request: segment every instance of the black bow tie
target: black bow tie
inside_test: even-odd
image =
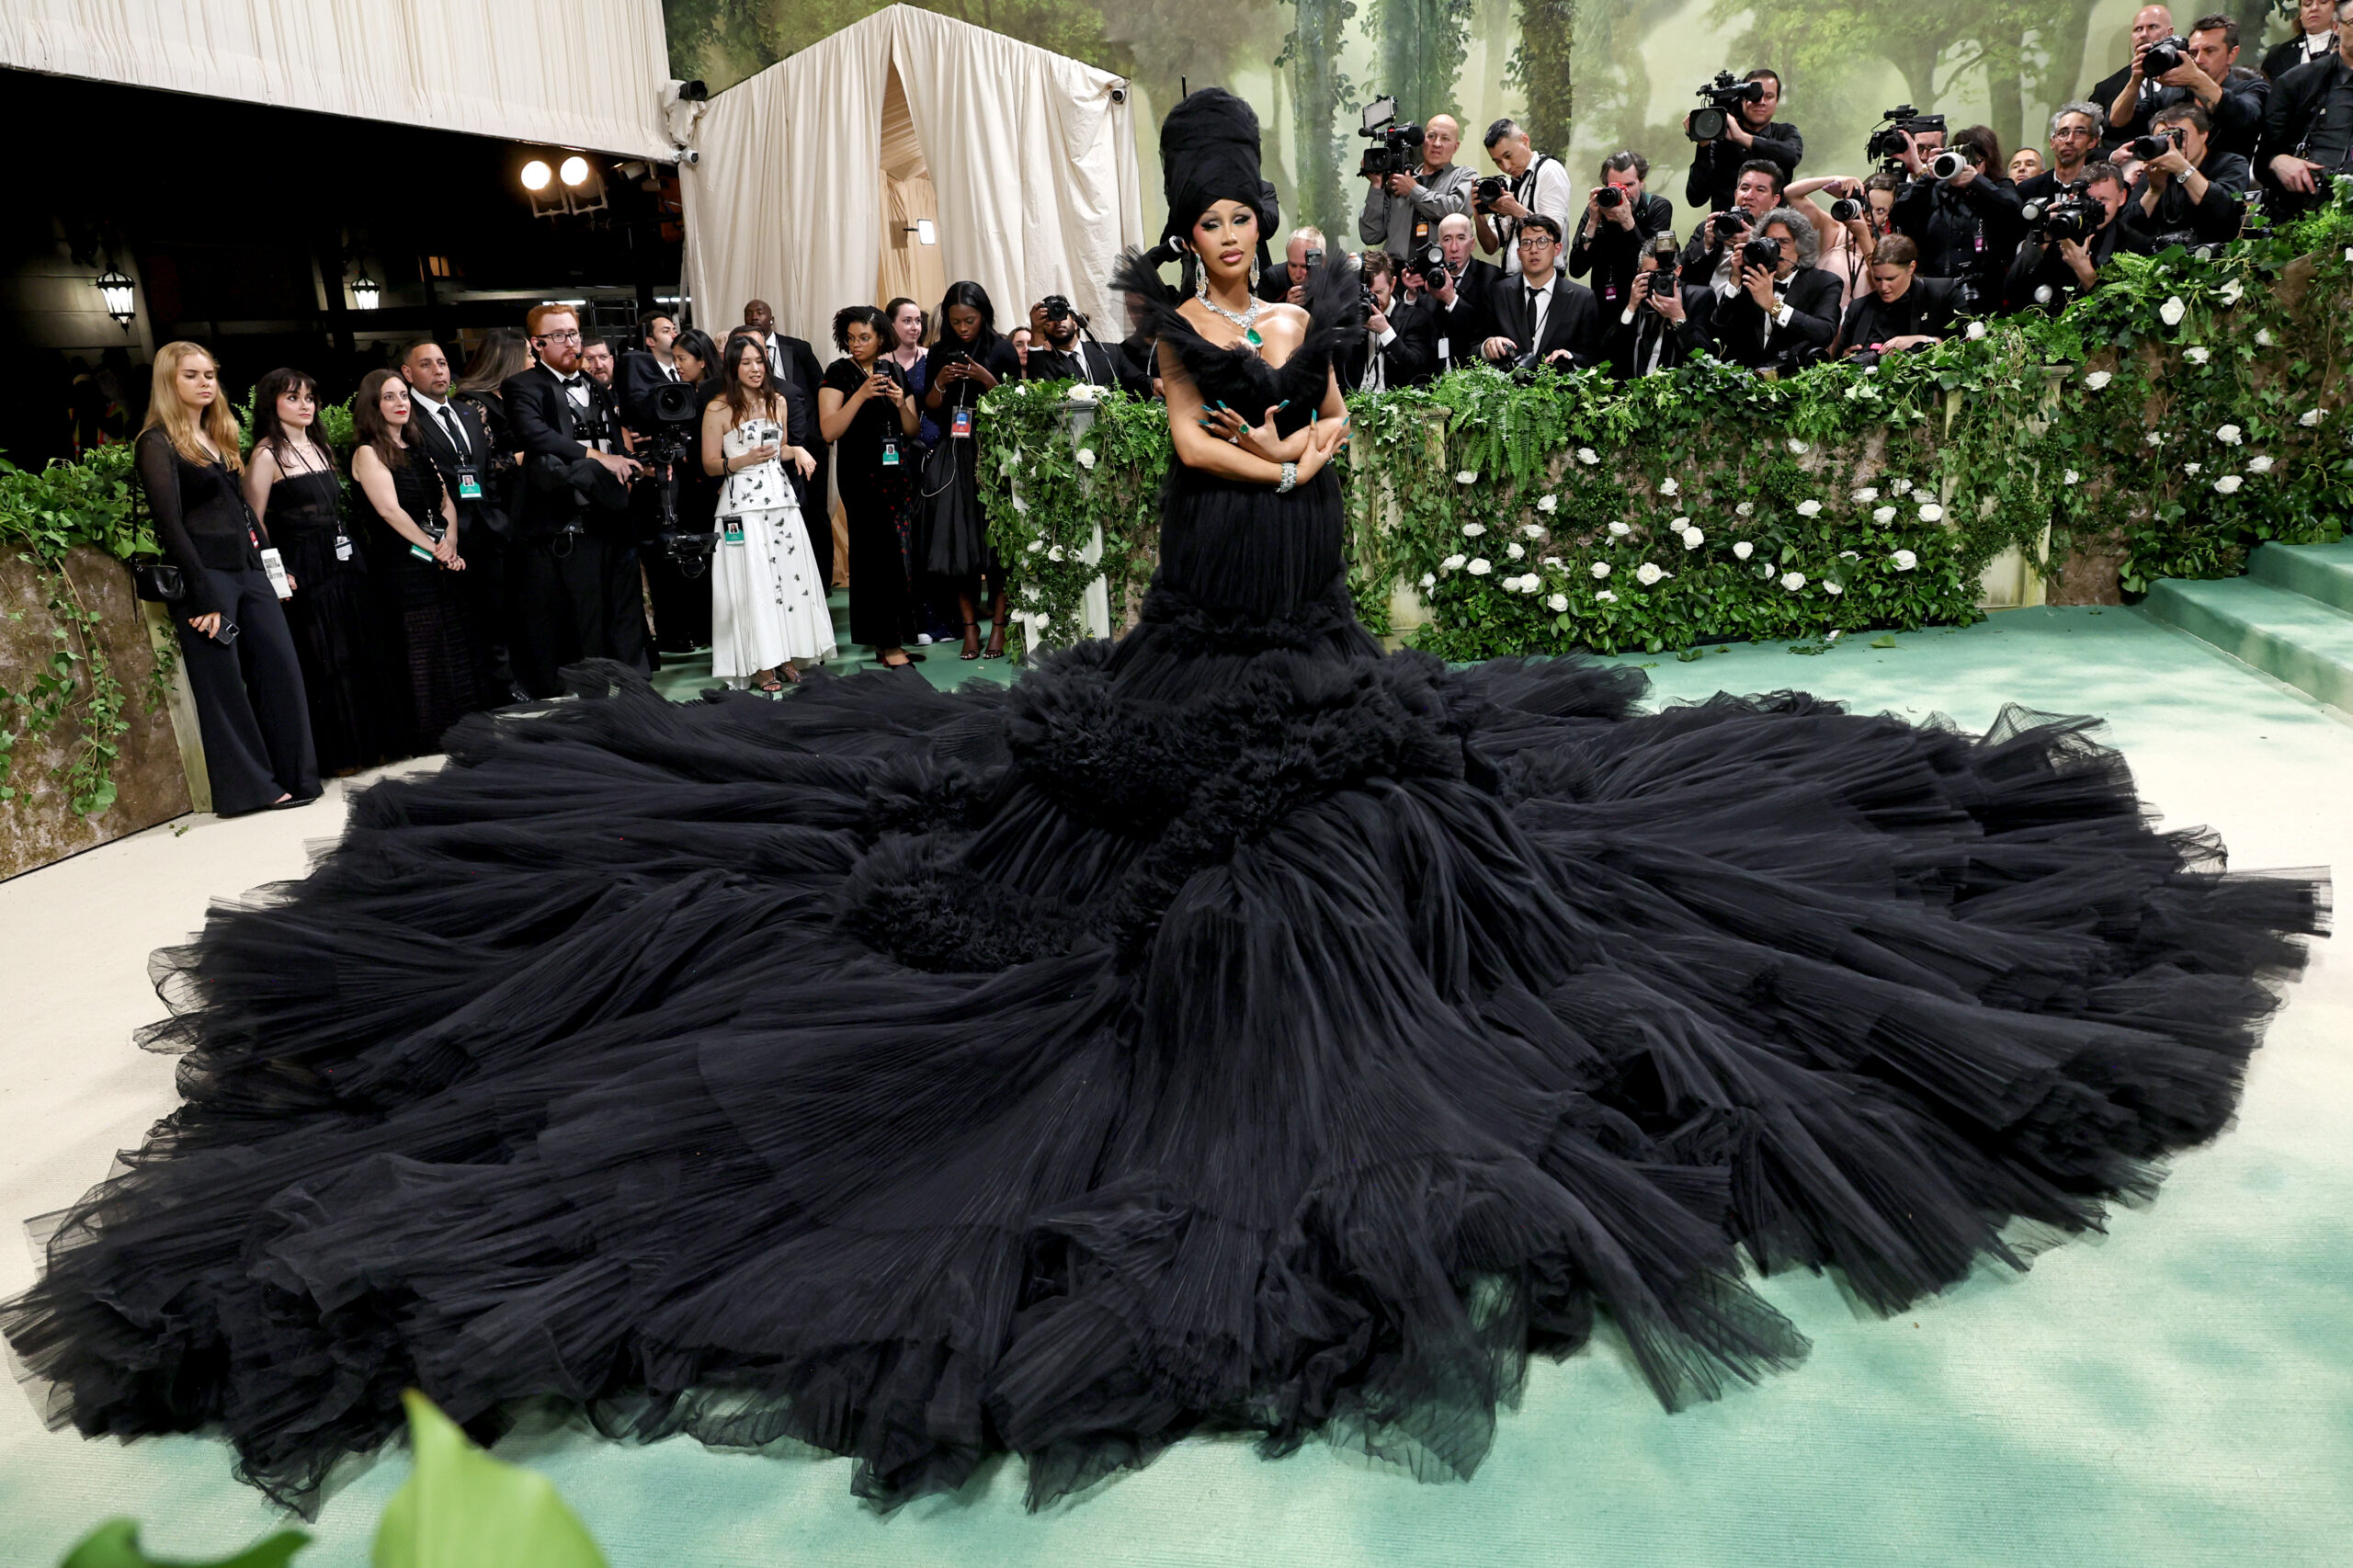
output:
[[[581,384],[584,379],[583,374],[575,374],[568,376],[559,374],[557,378],[560,385],[567,389]]]

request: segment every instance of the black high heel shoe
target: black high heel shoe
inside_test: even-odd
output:
[[[965,634],[965,646],[960,653],[960,660],[973,661],[981,657],[977,621],[967,621],[962,624]]]

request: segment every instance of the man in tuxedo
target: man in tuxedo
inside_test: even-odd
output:
[[[516,680],[509,653],[510,605],[508,559],[514,527],[500,500],[503,489],[492,480],[494,455],[477,409],[450,401],[451,371],[444,348],[432,341],[419,341],[408,347],[399,369],[411,392],[412,423],[420,448],[435,468],[456,507],[461,539],[465,540],[467,571],[459,577],[487,662],[486,674],[491,688],[517,701],[531,697]]]
[[[1034,342],[1024,364],[1024,380],[1035,381],[1073,381],[1108,387],[1120,383],[1120,365],[1111,350],[1091,337],[1081,339],[1082,318],[1067,299],[1055,294],[1040,302],[1031,312]]]
[[[1266,268],[1258,285],[1257,297],[1267,301],[1304,304],[1306,285],[1310,273],[1321,265],[1325,253],[1325,242],[1322,231],[1311,225],[1294,229],[1287,243],[1284,262]]]
[[[1452,213],[1441,221],[1438,231],[1442,267],[1427,273],[1422,302],[1431,311],[1436,369],[1440,373],[1457,366],[1476,362],[1480,346],[1493,332],[1491,307],[1493,295],[1504,278],[1500,267],[1472,256],[1474,225],[1468,216]]]
[[[1481,345],[1480,353],[1492,364],[1507,369],[1543,365],[1565,371],[1596,365],[1601,360],[1597,303],[1591,290],[1563,277],[1555,270],[1563,236],[1561,223],[1547,213],[1533,212],[1520,220],[1517,240],[1520,267],[1517,276],[1506,278],[1492,299],[1494,331]]]
[[[1819,232],[1803,214],[1790,207],[1769,210],[1758,226],[1758,238],[1771,242],[1779,255],[1770,267],[1742,255],[1735,286],[1718,289],[1709,322],[1711,350],[1725,362],[1786,374],[1821,358],[1836,337],[1841,316],[1841,290],[1836,276],[1814,266],[1819,252]]]
[[[676,321],[665,312],[648,312],[639,322],[642,347],[620,357],[615,390],[625,424],[639,428],[645,423],[644,403],[659,384],[680,380],[671,353],[679,333]]]
[[[1637,270],[1617,320],[1609,325],[1609,362],[1612,374],[1621,381],[1673,369],[1707,347],[1712,297],[1707,289],[1680,287],[1678,254],[1673,233],[1663,231],[1637,257]]]
[[[1342,391],[1378,392],[1427,381],[1437,375],[1435,331],[1430,306],[1401,298],[1396,291],[1396,262],[1387,252],[1370,248],[1361,255],[1361,274],[1369,299],[1365,337],[1336,369]]]
[[[506,380],[501,390],[513,438],[523,453],[526,472],[510,564],[515,629],[510,653],[515,676],[533,698],[561,694],[558,670],[585,658],[610,658],[642,671],[650,671],[639,562],[631,532],[626,487],[640,467],[623,453],[620,421],[609,392],[583,373],[578,318],[569,306],[543,304],[529,312],[526,330],[538,362]]]
[[[783,391],[797,412],[805,404],[810,430],[814,431],[823,367],[808,341],[779,333],[769,303],[756,298],[745,305],[744,324],[758,331],[764,340],[771,383]],[[789,437],[813,454],[816,466],[805,481],[792,463],[784,465],[788,479],[793,485],[810,536],[820,582],[831,585],[834,574],[834,543],[830,509],[830,444],[814,437],[803,442],[788,432]]]

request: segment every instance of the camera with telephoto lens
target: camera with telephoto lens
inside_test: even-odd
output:
[[[1745,241],[1740,251],[1740,267],[1743,271],[1752,267],[1761,267],[1769,272],[1777,272],[1782,253],[1779,242],[1772,237],[1759,234]]]
[[[656,386],[637,411],[647,441],[640,455],[642,466],[634,484],[654,486],[658,504],[658,521],[654,541],[684,578],[694,579],[705,573],[717,540],[717,533],[683,531],[678,527],[676,466],[688,460],[694,447],[702,412],[693,384],[665,381]]]
[[[2177,68],[2187,61],[2188,41],[2177,34],[2159,40],[2150,46],[2142,57],[2142,72],[2144,80],[2154,80]]]
[[[2185,138],[2180,129],[2177,127],[2165,131],[2133,138],[2127,145],[2134,157],[2144,160],[2154,158],[2184,145]]]
[[[1956,148],[1938,153],[1929,163],[1928,169],[1931,177],[1938,181],[1946,181],[1952,178],[1972,162],[1962,152]]]
[[[1829,210],[1833,221],[1842,222],[1851,222],[1863,217],[1865,210],[1863,201],[1851,198],[1834,199]]]
[[[1413,175],[1418,167],[1424,138],[1423,127],[1415,123],[1394,124],[1396,103],[1393,97],[1382,97],[1365,108],[1359,134],[1372,142],[1363,153],[1358,174],[1362,177],[1385,178],[1393,175]]]
[[[1624,192],[1620,187],[1606,185],[1597,190],[1595,198],[1597,207],[1603,210],[1614,210],[1624,202]]]
[[[2051,198],[2042,201],[2026,203],[2020,211],[2032,234],[2048,244],[2067,241],[2081,243],[2100,227],[2105,219],[2104,210],[2088,196],[2089,181],[2081,179],[2060,186]]]
[[[1510,182],[1502,176],[1487,176],[1478,179],[1474,187],[1474,204],[1477,210],[1489,211],[1509,190]]]
[[[1753,222],[1746,210],[1734,207],[1712,214],[1710,220],[1712,229],[1712,248],[1722,248],[1734,242],[1746,233]]]
[[[1728,133],[1733,116],[1745,104],[1764,101],[1765,86],[1761,80],[1738,81],[1730,71],[1719,71],[1711,83],[1697,90],[1696,96],[1707,100],[1706,106],[1692,112],[1685,128],[1688,138],[1695,143],[1709,143],[1722,139]]]
[[[1940,114],[1921,114],[1908,104],[1902,104],[1883,113],[1881,126],[1874,130],[1867,142],[1866,156],[1889,172],[1899,169],[1907,137],[1929,131],[1944,131],[1947,128],[1946,118]]]

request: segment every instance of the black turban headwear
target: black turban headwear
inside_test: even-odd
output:
[[[1260,233],[1259,255],[1263,263],[1267,240],[1279,223],[1276,189],[1261,176],[1260,130],[1256,114],[1246,102],[1222,88],[1205,87],[1188,95],[1164,119],[1161,136],[1167,216],[1163,233],[1162,254],[1173,254],[1172,241],[1187,237],[1203,211],[1218,201],[1231,199],[1249,205],[1257,215]]]

